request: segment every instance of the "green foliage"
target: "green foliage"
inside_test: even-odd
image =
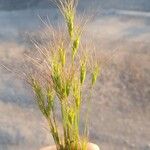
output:
[[[49,47],[46,51],[50,53],[45,53],[41,50],[45,57],[44,61],[46,65],[46,68],[42,63],[43,68],[37,72],[38,75],[33,74],[29,76],[29,82],[35,94],[36,101],[40,110],[47,120],[49,125],[50,131],[53,137],[58,150],[87,150],[87,145],[88,139],[87,135],[81,135],[79,131],[81,105],[82,105],[83,92],[82,90],[87,77],[87,73],[92,72],[91,77],[91,81],[90,83],[92,87],[96,82],[99,72],[99,67],[97,63],[90,71],[88,65],[90,61],[86,55],[79,57],[81,38],[81,32],[79,32],[79,28],[76,27],[75,22],[76,12],[77,0],[59,0],[55,1],[57,5],[64,17],[67,27],[67,31],[68,35],[67,40],[69,39],[69,45],[65,45],[66,38],[64,35],[62,42],[55,41],[55,42],[51,44],[55,46]],[[57,117],[55,113],[55,101],[58,100],[60,105],[61,111],[62,120],[63,136],[58,128]],[[70,55],[67,54],[69,48]],[[58,36],[55,33],[54,36]]]

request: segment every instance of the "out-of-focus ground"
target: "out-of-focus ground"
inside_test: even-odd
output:
[[[97,15],[94,19],[87,27],[87,37],[92,37],[93,41],[95,42],[99,57],[102,60],[106,60],[107,58],[111,58],[102,72],[101,78],[99,78],[93,97],[91,120],[90,137],[91,141],[96,143],[100,146],[102,150],[150,150],[150,49],[150,12],[129,11],[112,9],[98,9]],[[35,104],[32,96],[24,82],[16,78],[16,74],[0,68],[0,150],[38,150],[41,146],[46,146],[53,142],[46,128],[45,121]],[[39,9],[35,8],[31,9],[6,11],[0,11],[0,63],[11,66],[13,70],[17,66],[21,68],[25,52],[30,50],[28,44],[29,43],[27,38],[30,33],[36,33],[41,27],[41,22],[37,15],[39,15],[44,19],[49,16],[51,22],[58,21],[58,16],[55,8],[43,9]]]

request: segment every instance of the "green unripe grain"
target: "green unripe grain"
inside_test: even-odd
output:
[[[94,68],[93,72],[92,73],[92,86],[96,83],[100,70],[100,69],[97,64]]]
[[[66,87],[66,95],[69,96],[71,88],[71,83],[68,81],[67,80]]]
[[[81,64],[80,73],[80,80],[81,86],[84,82],[86,77],[86,63],[85,62]]]
[[[81,97],[80,84],[79,85],[78,81],[76,81],[72,84],[74,84],[73,87],[73,97],[74,95],[75,102],[77,109],[80,107],[81,101]]]
[[[68,22],[67,20],[68,31],[71,38],[73,37],[73,31],[74,27],[73,24],[74,26],[73,19],[71,18],[69,18]]]
[[[64,68],[64,66],[66,62],[66,53],[64,49],[62,48],[59,49],[59,55],[61,64]]]
[[[54,107],[54,93],[52,89],[51,88],[47,88],[47,92],[46,90],[47,94],[47,104],[46,111],[49,113],[50,113],[51,109],[55,108]],[[49,115],[50,115],[51,114],[49,114]]]
[[[80,36],[78,36],[73,42],[72,52],[73,58],[73,60],[79,48],[80,40]]]
[[[68,113],[67,111],[68,115],[68,119],[71,126],[72,125],[74,121],[75,117],[75,112],[73,108],[69,108]]]

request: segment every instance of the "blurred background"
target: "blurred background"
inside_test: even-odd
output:
[[[102,150],[150,150],[150,49],[150,0],[80,0],[78,9],[80,13],[86,12],[87,16],[91,12],[95,12],[95,17],[86,27],[87,31],[86,36],[92,38],[98,53],[98,56],[102,61],[109,60],[99,79],[93,96],[90,129],[90,137],[91,141],[98,144]],[[46,127],[46,123],[38,109],[28,88],[23,81],[16,77],[15,72],[10,72],[0,66],[0,150],[38,150],[43,147],[54,143]],[[38,16],[45,20],[48,18],[49,22],[53,24],[58,21],[60,17],[56,8],[51,4],[49,0],[0,0],[0,64],[9,65],[13,71],[17,67],[22,68],[23,59],[26,52],[32,51],[29,35],[39,36],[38,31],[43,29],[43,24]]]

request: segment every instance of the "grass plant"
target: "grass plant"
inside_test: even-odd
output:
[[[66,32],[61,35],[57,34],[57,30],[53,29],[52,36],[48,47],[42,45],[40,48],[39,43],[34,42],[34,44],[38,50],[41,56],[42,61],[33,58],[32,60],[34,65],[34,71],[30,72],[27,76],[28,82],[31,86],[34,93],[37,104],[40,110],[46,119],[48,123],[49,127],[57,148],[57,150],[87,150],[88,136],[87,131],[88,129],[86,124],[85,131],[82,136],[79,130],[81,107],[84,102],[87,102],[83,100],[83,88],[85,87],[87,80],[90,81],[90,92],[92,95],[92,89],[96,82],[98,76],[100,72],[98,61],[91,61],[90,56],[84,51],[86,51],[82,45],[81,40],[83,32],[82,26],[77,26],[75,22],[76,20],[76,8],[79,0],[55,0],[54,2],[58,7],[64,18],[66,25]],[[61,109],[61,122],[63,133],[61,133],[58,124],[56,112],[56,100],[59,104]]]

